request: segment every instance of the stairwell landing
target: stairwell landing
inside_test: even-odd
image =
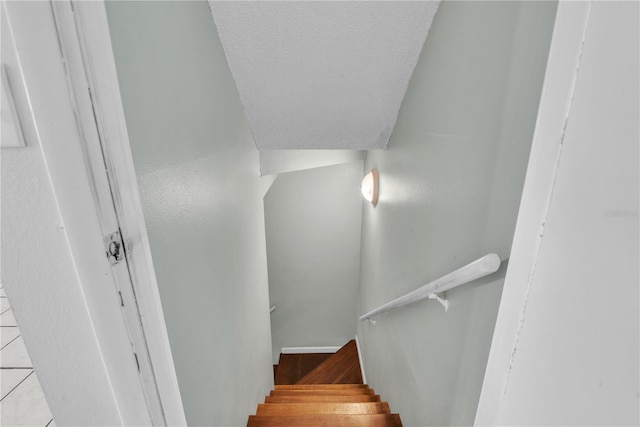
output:
[[[279,365],[274,366],[275,388],[265,399],[264,404],[259,404],[255,415],[249,415],[247,427],[290,426],[383,427],[397,427],[402,425],[399,415],[391,413],[388,403],[383,401],[368,385],[363,384],[356,343],[352,339],[334,354],[312,354],[280,355]]]

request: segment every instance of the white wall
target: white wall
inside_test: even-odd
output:
[[[260,169],[262,175],[269,175],[308,169],[336,164],[347,163],[363,159],[364,155],[364,151],[350,150],[264,150],[260,152]]]
[[[534,125],[556,5],[550,2],[443,2],[436,16],[410,84],[387,151],[368,151],[364,169],[378,167],[380,174],[380,199],[377,207],[363,205],[361,280],[359,315],[491,252],[497,252],[503,260],[508,258]],[[358,328],[368,381],[402,417],[404,425],[468,425],[473,423],[506,267],[505,262],[498,273],[476,283],[447,292],[451,305],[447,314],[436,301],[423,301],[379,317],[375,325],[361,321]]]
[[[179,384],[189,425],[228,426],[243,425],[272,386],[271,343],[262,197],[263,186],[259,181],[259,159],[206,2],[107,2],[107,8],[124,107],[149,238]]]
[[[271,314],[272,323],[273,360],[276,364],[282,347],[315,346],[341,346],[354,337],[356,329],[354,321],[356,312],[360,262],[361,196],[360,187],[363,174],[361,161],[281,174],[271,187],[264,199],[269,281],[270,303],[278,308]]]
[[[640,412],[639,367],[639,219],[638,125],[639,109],[639,6],[637,2],[568,2],[560,4],[522,202],[511,258],[476,420],[477,425],[638,425]]]

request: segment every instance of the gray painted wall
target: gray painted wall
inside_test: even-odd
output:
[[[354,315],[356,311],[360,260],[361,201],[360,186],[362,176],[362,161],[280,174],[264,198],[270,301],[278,308],[271,314],[274,363],[283,347],[300,346],[341,346],[354,337],[356,330]]]
[[[262,192],[259,180],[259,159],[206,2],[106,2],[127,123],[157,278],[188,425],[230,426],[243,424],[273,384]]]
[[[363,213],[359,314],[365,312],[490,252],[497,252],[503,260],[508,257],[520,199],[556,7],[554,2],[443,2],[435,18],[405,98],[387,151],[369,151],[365,169],[376,167],[380,170],[380,198],[377,208],[364,204]],[[379,317],[376,324],[360,323],[358,329],[368,381],[402,417],[406,426],[473,424],[506,267],[505,262],[496,275],[447,293],[451,305],[447,314],[436,301],[423,301]]]

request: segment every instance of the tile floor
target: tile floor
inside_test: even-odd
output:
[[[4,290],[0,284],[0,427],[21,427],[25,426],[34,427],[55,427],[55,423],[43,394],[35,372],[25,346]]]

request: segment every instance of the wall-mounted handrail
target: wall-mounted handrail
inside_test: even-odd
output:
[[[467,283],[495,272],[499,269],[501,261],[497,254],[491,253],[427,284],[420,287],[373,310],[359,317],[361,321],[370,319],[375,316],[396,309],[413,302],[428,298],[434,298],[437,294]]]

